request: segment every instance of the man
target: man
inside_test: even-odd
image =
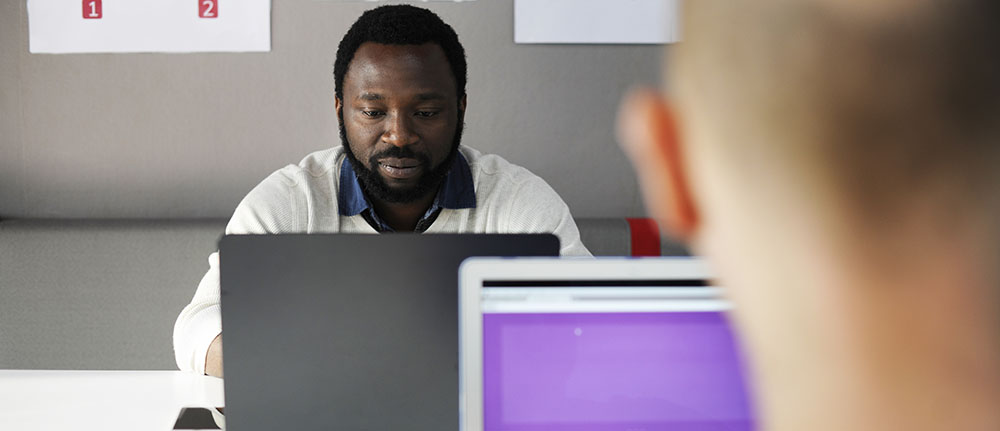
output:
[[[620,138],[637,171],[648,208],[663,225],[709,259],[735,305],[735,322],[749,356],[762,430],[1000,430],[1000,91],[1000,3],[993,0],[903,1],[762,0],[754,1],[699,0],[685,3],[685,41],[677,45],[669,61],[671,97],[640,89],[623,100],[619,116]]]
[[[243,199],[226,228],[227,234],[306,232],[393,232],[554,233],[560,238],[563,255],[589,255],[566,205],[541,178],[494,155],[485,155],[460,144],[466,105],[466,63],[463,48],[452,28],[430,11],[410,6],[384,6],[364,13],[348,31],[339,45],[334,68],[336,108],[343,145],[308,155],[299,165],[287,166],[268,177]],[[190,304],[180,314],[174,328],[175,358],[180,369],[222,377],[222,346],[219,289],[218,254],[209,256],[210,267]]]

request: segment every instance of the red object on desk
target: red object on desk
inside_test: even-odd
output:
[[[661,251],[660,236],[658,226],[654,220],[649,218],[627,218],[630,230],[631,242],[631,256],[661,256]]]

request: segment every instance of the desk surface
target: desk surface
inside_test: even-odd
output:
[[[0,430],[171,430],[180,408],[188,406],[213,407],[223,406],[223,384],[221,379],[177,371],[70,371],[0,370]]]

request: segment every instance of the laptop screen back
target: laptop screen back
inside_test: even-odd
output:
[[[457,271],[461,262],[469,256],[519,256],[558,255],[559,243],[554,235],[406,234],[378,235],[354,234],[304,235],[226,235],[220,244],[222,317],[224,340],[226,422],[229,430],[430,430],[453,431],[458,428],[458,360]]]
[[[724,312],[727,306],[702,280],[594,281],[547,281],[531,282],[484,282],[482,293],[482,342],[483,426],[485,431],[696,430],[749,430],[754,428],[740,358]]]

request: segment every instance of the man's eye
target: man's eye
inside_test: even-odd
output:
[[[416,116],[425,118],[429,118],[437,115],[439,113],[436,111],[417,111],[415,114]]]
[[[364,110],[366,111],[362,111],[362,116],[374,118],[383,115],[383,112],[379,111],[369,110]]]

